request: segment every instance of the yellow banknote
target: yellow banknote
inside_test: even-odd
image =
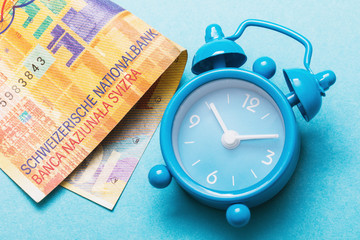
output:
[[[0,40],[0,166],[14,181],[36,201],[40,201],[67,177],[99,144],[149,89],[153,86],[158,79],[180,55],[183,49],[170,41],[154,29],[124,9],[108,0],[42,0],[34,1],[24,0],[22,1],[8,1],[0,6],[7,6],[1,11]],[[109,154],[102,144],[88,159],[94,159],[94,164],[88,164],[92,172],[102,154]],[[123,159],[128,156],[117,150],[110,153],[109,159]],[[97,173],[104,179],[110,177],[114,183],[114,177],[106,173]],[[108,161],[106,169],[117,166],[115,161]],[[88,178],[82,177],[77,183],[85,182]],[[98,183],[94,189],[99,189],[103,184]],[[135,118],[141,118],[141,114],[134,114]],[[139,143],[142,137],[138,133]]]

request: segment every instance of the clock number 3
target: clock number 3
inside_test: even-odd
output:
[[[216,183],[217,179],[217,176],[215,175],[218,171],[217,170],[211,173],[207,176],[207,181],[209,184],[213,184]]]
[[[190,124],[192,124],[188,127],[191,128],[192,128],[200,123],[200,117],[197,115],[192,115],[190,118]]]
[[[269,152],[270,154],[266,156],[269,160],[268,161],[264,161],[263,159],[262,163],[266,165],[270,165],[272,162],[273,161],[272,156],[273,156],[276,154],[270,150],[267,150],[268,154]]]
[[[252,98],[250,98],[250,94],[246,94],[246,98],[242,106],[244,109],[246,106],[246,109],[254,113],[255,113],[254,107],[255,108],[260,105],[260,101],[259,99],[254,97]]]

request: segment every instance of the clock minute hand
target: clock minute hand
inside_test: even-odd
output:
[[[279,136],[279,134],[264,134],[260,135],[237,135],[236,138],[237,139],[241,141],[242,140],[246,140],[263,139],[267,139],[278,138]]]
[[[214,104],[215,103],[211,103],[209,104],[210,108],[215,116],[222,129],[225,132],[223,133],[228,132],[228,130],[225,124],[216,108]]]

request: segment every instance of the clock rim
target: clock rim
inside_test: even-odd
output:
[[[256,73],[242,69],[234,68],[224,68],[206,72],[194,78],[188,83],[176,92],[167,107],[161,124],[160,133],[160,141],[162,153],[166,164],[170,172],[181,187],[200,201],[208,205],[219,208],[223,208],[235,203],[244,203],[251,207],[266,201],[271,198],[285,186],[293,172],[296,165],[299,152],[300,141],[294,114],[290,105],[283,93],[272,83],[267,79]],[[284,148],[276,166],[271,170],[269,174],[257,183],[249,187],[240,190],[230,191],[221,191],[207,188],[199,184],[188,175],[180,165],[176,158],[172,144],[172,131],[174,119],[178,109],[187,96],[199,87],[209,82],[225,78],[238,79],[252,83],[264,90],[272,98],[279,108],[283,118],[285,130],[285,135]]]

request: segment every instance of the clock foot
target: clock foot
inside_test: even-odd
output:
[[[166,166],[164,165],[155,165],[150,171],[148,175],[148,177],[150,184],[156,188],[163,188],[167,187],[170,183],[172,178],[170,173]]]
[[[226,216],[228,223],[234,227],[235,227],[239,228],[244,226],[249,222],[250,218],[250,211],[248,207],[242,204],[234,204],[229,207],[226,212]]]

